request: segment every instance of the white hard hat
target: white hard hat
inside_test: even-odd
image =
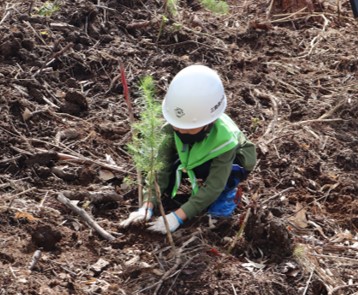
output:
[[[190,129],[204,126],[216,120],[225,110],[227,102],[222,82],[217,72],[203,65],[191,65],[180,71],[173,79],[170,84],[162,105],[162,109],[163,115],[167,122],[176,128],[185,129]]]

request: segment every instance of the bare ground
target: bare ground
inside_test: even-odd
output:
[[[59,9],[46,16],[40,16],[41,1],[2,3],[0,9],[0,265],[0,294],[251,294],[310,294],[357,294],[358,290],[358,174],[358,122],[357,118],[358,22],[353,19],[349,1],[231,1],[229,15],[216,15],[207,11],[195,0],[179,1],[178,14],[162,24],[164,9],[158,1],[78,1],[58,1]],[[257,143],[259,161],[254,171],[243,185],[242,204],[231,219],[210,220],[204,215],[189,222],[173,235],[179,255],[173,258],[166,237],[147,232],[143,226],[122,230],[118,223],[137,207],[136,188],[125,184],[124,178],[135,177],[135,168],[126,150],[131,134],[119,71],[120,63],[124,65],[136,116],[140,116],[138,83],[143,76],[152,75],[156,82],[158,100],[162,99],[169,81],[182,68],[193,63],[202,63],[216,69],[223,77],[229,100],[228,112],[251,140]],[[115,239],[108,241],[56,198],[62,193],[91,215],[93,219]],[[40,258],[32,263],[35,253],[41,253]]]

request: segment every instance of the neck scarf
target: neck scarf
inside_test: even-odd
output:
[[[176,147],[179,157],[181,163],[176,171],[176,179],[172,194],[173,198],[176,194],[181,183],[182,172],[187,172],[192,188],[192,195],[195,195],[198,191],[198,187],[193,169],[198,166],[238,146],[238,134],[241,132],[236,125],[227,115],[223,114],[213,125],[208,135],[200,142],[196,142],[190,147],[187,143],[183,143],[179,137],[175,132],[174,137]]]

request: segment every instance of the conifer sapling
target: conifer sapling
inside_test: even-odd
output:
[[[174,244],[165,215],[165,213],[161,201],[160,191],[156,180],[157,172],[164,166],[163,159],[159,153],[159,149],[165,140],[165,136],[161,131],[164,122],[162,117],[161,108],[161,104],[155,100],[154,83],[152,76],[146,76],[141,81],[140,86],[142,102],[140,106],[140,120],[132,124],[132,129],[133,133],[132,142],[128,144],[129,151],[138,170],[139,170],[143,173],[146,180],[146,185],[148,188],[149,200],[154,192],[155,193],[160,212],[163,217],[167,232],[168,239],[174,250]]]

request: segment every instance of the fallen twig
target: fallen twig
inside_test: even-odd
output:
[[[258,142],[258,146],[261,150],[264,155],[268,152],[267,142],[266,137],[270,134],[272,135],[274,132],[275,125],[277,121],[278,117],[278,106],[279,100],[273,95],[269,93],[264,93],[256,89],[254,89],[254,91],[256,95],[270,100],[271,101],[274,114],[272,119],[267,128],[265,132],[261,137]]]
[[[1,26],[3,22],[6,21],[7,18],[11,15],[11,11],[16,9],[14,9],[14,6],[8,7],[9,6],[7,2],[5,10],[5,14],[1,20],[0,19],[0,24]]]
[[[319,122],[317,123],[326,122],[331,122],[340,121],[344,121],[344,119],[338,118],[334,119],[314,119],[302,121],[297,122],[290,124],[291,126],[294,125],[301,125],[310,123],[314,123]]]
[[[271,0],[268,8],[266,14],[266,19],[269,19],[270,16],[272,11],[273,5],[275,1],[273,0]]]
[[[71,203],[72,202],[61,193],[59,193],[57,199],[59,201],[66,206],[83,218],[83,219],[88,225],[94,229],[105,239],[109,241],[111,241],[115,240],[115,237],[110,234],[106,231],[92,219],[92,218],[84,209],[80,208],[75,205]]]
[[[188,245],[196,239],[197,238],[194,234],[188,241],[184,242],[182,246],[180,247],[176,253],[176,258],[175,263],[162,277],[158,283],[156,288],[152,295],[157,295],[164,281],[168,279],[172,273],[174,273],[177,268],[178,268],[182,261],[182,259],[181,255],[186,247]]]
[[[9,183],[2,183],[4,184],[0,184],[0,189],[6,188],[12,185]]]
[[[41,250],[36,250],[33,255],[32,258],[31,262],[28,268],[31,272],[32,271],[41,257]]]
[[[17,277],[12,267],[11,266],[10,264],[9,267],[9,268],[12,275],[16,280],[17,278]]]
[[[344,100],[340,102],[335,106],[327,112],[318,118],[320,120],[321,120],[325,119],[329,117],[336,112],[339,108],[343,106],[346,102],[345,100]]]
[[[42,43],[49,49],[50,49],[50,48],[39,33],[35,30],[29,21],[23,21],[23,23],[27,25],[33,32]]]
[[[45,62],[42,65],[39,70],[36,71],[32,76],[32,78],[35,78],[37,75],[42,73],[45,67],[49,66],[52,63],[59,57],[65,53],[68,50],[73,47],[74,44],[72,43],[68,43],[67,45],[62,48],[62,49],[57,52],[55,52],[51,53],[49,59]],[[52,106],[52,103],[51,104]]]
[[[358,287],[358,284],[354,284],[350,285],[347,284],[345,285],[338,286],[332,289],[332,290],[328,292],[328,295],[333,295],[334,292],[335,294],[335,292],[346,288],[357,287]]]
[[[322,39],[322,35],[326,30],[326,29],[330,22],[324,14],[320,14],[317,16],[321,16],[324,20],[324,24],[322,29],[320,33],[311,40],[310,44],[310,48],[307,53],[303,55],[298,57],[299,58],[304,58],[308,56],[312,53],[313,50],[318,44]],[[312,16],[314,15],[309,15],[308,18]]]
[[[63,195],[69,199],[72,200],[77,200],[82,201],[86,199],[88,199],[93,202],[117,201],[121,201],[123,200],[123,196],[113,191],[105,192],[106,191],[101,192],[81,191],[63,191]]]
[[[272,20],[271,23],[277,23],[284,22],[293,21],[295,16],[304,14],[304,15],[308,14],[306,11],[306,13],[303,11],[307,9],[307,7],[303,7],[303,8],[293,13],[287,14],[272,15],[274,16],[272,17],[279,16],[283,16],[283,18]]]
[[[59,160],[66,161],[70,161],[79,163],[83,163],[94,164],[105,168],[110,170],[125,173],[132,174],[134,174],[129,171],[119,167],[120,166],[105,163],[87,158],[83,156],[76,156],[68,154],[56,152],[57,156],[58,156]],[[43,149],[36,149],[37,151],[42,152],[49,152]]]
[[[349,257],[335,256],[331,255],[317,254],[314,253],[310,255],[323,258],[328,258],[334,260],[341,260],[351,262],[357,265],[358,265],[358,259],[350,258]]]
[[[334,290],[334,286],[339,286],[344,284],[343,280],[339,277],[331,276],[320,266],[320,262],[314,254],[310,247],[308,245],[298,244],[298,247],[302,248],[299,255],[296,255],[296,259],[302,267],[311,273],[313,268],[315,272],[327,289],[329,294],[331,295],[332,290]]]
[[[251,206],[247,211],[245,215],[245,217],[241,225],[239,230],[232,241],[228,249],[228,253],[230,254],[235,246],[238,240],[241,238],[246,226],[248,220],[250,215],[251,215]]]
[[[33,187],[31,188],[16,194],[13,196],[12,197],[10,202],[8,206],[6,211],[9,211],[10,210],[13,203],[15,199],[21,195],[22,195],[31,191],[35,189],[35,187]]]
[[[251,214],[252,208],[252,206],[250,206],[247,211],[245,215],[245,217],[241,225],[232,242],[229,247],[228,252],[230,254],[237,242],[242,236],[244,232],[246,225]],[[252,202],[255,203],[258,199],[258,195],[259,194],[255,193],[252,198]]]
[[[273,199],[274,199],[284,193],[290,190],[294,189],[294,187],[289,187],[279,192],[272,196],[267,199],[263,200],[261,203],[262,205],[265,204]]]
[[[237,295],[237,293],[234,285],[231,283],[231,286],[233,290],[234,294],[235,295]]]
[[[302,295],[306,295],[306,294],[308,290],[309,285],[312,279],[312,277],[314,273],[314,270],[316,269],[313,268],[307,281],[306,286]]]

